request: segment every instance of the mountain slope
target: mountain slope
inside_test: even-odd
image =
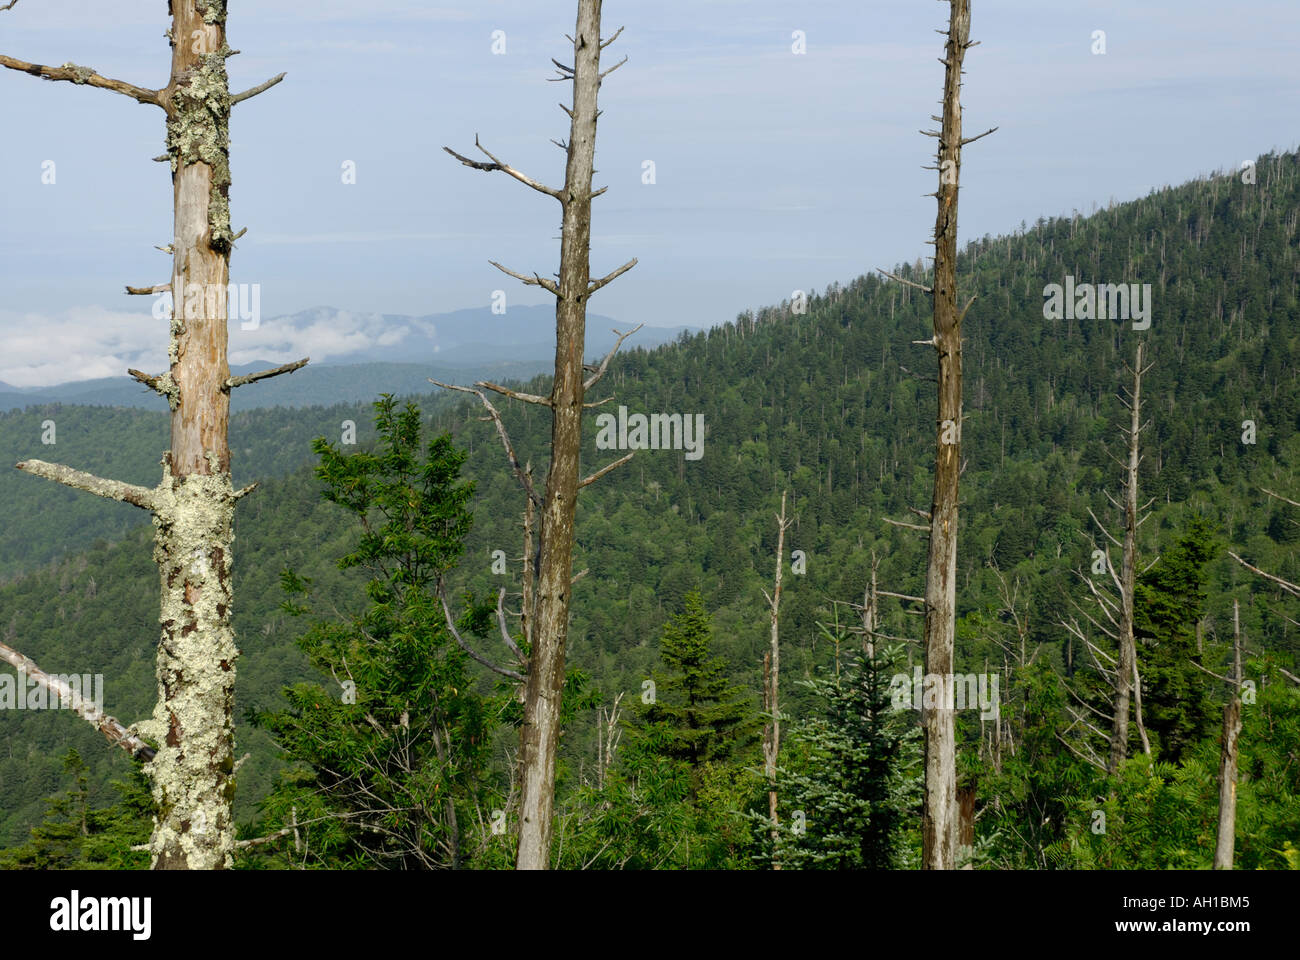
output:
[[[1117,439],[1122,362],[1142,335],[1156,364],[1144,388],[1150,419],[1141,484],[1156,513],[1142,528],[1142,556],[1153,559],[1194,510],[1213,519],[1224,542],[1274,573],[1300,579],[1290,522],[1256,488],[1300,492],[1300,376],[1293,362],[1300,344],[1297,156],[1261,157],[1257,185],[1215,176],[1081,218],[1042,220],[1022,234],[970,243],[959,260],[961,290],[978,297],[965,322],[966,411],[959,587],[959,671],[998,663],[999,590],[989,562],[1025,585],[1030,640],[1058,665],[1070,654],[1057,620],[1093,550],[1090,511],[1106,518],[1120,477],[1105,448]],[[771,575],[775,507],[787,487],[796,521],[786,545],[807,554],[807,574],[789,576],[782,608],[783,670],[794,681],[833,657],[815,626],[835,615],[831,602],[861,599],[876,553],[882,588],[922,593],[925,549],[920,534],[884,523],[928,506],[933,436],[932,350],[911,343],[928,336],[929,302],[905,285],[866,276],[813,298],[805,314],[781,304],[663,348],[620,357],[592,399],[618,397],[594,413],[703,415],[706,435],[699,460],[680,450],[644,450],[581,495],[576,566],[591,571],[576,587],[569,659],[606,691],[637,690],[655,663],[655,636],[691,586],[701,585],[732,673],[755,689],[768,626],[760,589]],[[107,707],[132,720],[153,693],[146,676],[157,601],[145,541],[137,534],[129,541],[0,588],[0,626],[48,670],[88,662],[113,677]],[[235,625],[247,656],[240,669],[240,705],[262,704],[302,668],[289,628],[275,614],[277,569],[288,562],[325,579],[324,590],[345,609],[350,596],[328,562],[350,535],[334,510],[317,505],[312,481],[303,472],[260,491],[239,509]],[[431,416],[471,450],[468,469],[478,480],[475,524],[459,576],[479,595],[518,581],[491,575],[492,550],[520,555],[522,498],[491,427],[471,403],[439,404]],[[53,788],[60,744],[76,742],[102,779],[117,760],[91,748],[75,717],[3,716],[15,759],[0,762],[0,802],[11,834],[31,819],[33,802]],[[1207,643],[1222,633],[1231,589],[1244,598],[1243,625],[1252,642],[1294,662],[1298,646],[1272,595],[1222,554],[1212,563]],[[1081,282],[1152,284],[1152,324],[1140,334],[1120,320],[1044,318],[1045,289],[1069,276]],[[502,405],[520,456],[542,464],[548,437],[545,420],[534,408]],[[294,422],[287,411],[268,411],[258,423],[286,449],[301,450],[316,430],[335,436],[332,423]],[[266,744],[241,727],[241,747],[255,753],[241,786],[240,809],[245,814],[275,765]],[[571,772],[593,751],[586,716],[565,737]],[[583,465],[593,470],[624,452],[598,448],[595,415],[587,425]],[[918,619],[896,604],[885,611],[885,632],[916,637]],[[87,578],[117,569],[121,590],[106,604]],[[111,444],[145,443],[146,422],[123,421]],[[786,710],[799,714],[803,694],[790,682]],[[1245,420],[1254,421],[1258,443],[1242,443]]]

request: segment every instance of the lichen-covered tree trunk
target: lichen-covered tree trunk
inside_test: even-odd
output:
[[[1134,597],[1136,573],[1136,537],[1138,521],[1138,470],[1140,462],[1140,410],[1143,348],[1140,342],[1137,347],[1133,389],[1130,401],[1130,423],[1124,509],[1125,530],[1121,563],[1119,641],[1114,710],[1108,767],[1109,773],[1114,774],[1127,756],[1130,704],[1134,691],[1134,679],[1136,671],[1136,650],[1134,628]]]
[[[152,720],[143,727],[160,746],[149,768],[159,817],[150,845],[155,869],[216,869],[230,866],[233,847],[233,702],[237,649],[231,623],[231,582],[234,496],[227,436],[229,406],[226,296],[232,235],[229,216],[229,91],[226,71],[225,0],[172,0],[172,76],[168,89],[168,145],[174,182],[173,309],[167,380],[171,410],[171,442],[155,504],[155,552],[161,583],[161,637],[157,660],[158,699]]]
[[[520,758],[521,798],[517,868],[546,870],[550,861],[556,761],[571,592],[574,521],[579,478],[584,386],[585,321],[590,277],[591,208],[599,83],[601,0],[580,0],[574,38],[573,101],[563,197],[561,260],[557,295],[555,374],[550,398],[552,409],[552,449],[541,514],[535,621],[525,692]]]
[[[159,568],[161,635],[157,653],[158,699],[151,718],[123,731],[94,711],[80,711],[114,743],[145,759],[158,810],[150,847],[155,869],[217,869],[231,866],[233,848],[233,699],[237,650],[231,624],[232,519],[238,494],[232,489],[228,446],[229,392],[233,387],[297,369],[307,361],[231,380],[227,360],[227,296],[232,235],[229,212],[229,120],[232,106],[277,84],[284,74],[232,98],[224,61],[234,53],[225,42],[226,0],[169,0],[172,69],[168,86],[156,91],[102,76],[75,63],[53,68],[0,56],[0,65],[44,78],[112,91],[164,110],[174,189],[173,267],[170,284],[126,288],[134,295],[172,294],[168,372],[154,376],[131,370],[131,374],[166,398],[171,412],[171,438],[159,485],[145,489],[31,459],[17,467],[61,483],[151,511],[155,528],[154,558]],[[156,751],[133,734],[156,741]]]
[[[938,356],[938,417],[925,601],[925,660],[927,677],[943,679],[940,706],[923,708],[925,775],[923,818],[923,866],[926,870],[956,868],[957,816],[954,714],[947,699],[954,660],[956,564],[958,532],[958,491],[961,457],[962,393],[961,316],[957,307],[956,268],[958,195],[962,140],[960,95],[962,63],[968,43],[970,20],[969,0],[950,0],[950,22],[947,38],[942,122],[937,155],[939,172],[938,207],[934,237],[936,251],[933,296],[934,346]]]

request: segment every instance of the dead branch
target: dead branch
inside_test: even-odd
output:
[[[504,601],[507,590],[503,587],[499,591],[497,607],[497,618],[503,640],[516,656],[520,663],[526,663],[526,658],[511,636],[506,623],[504,607]]]
[[[920,290],[926,293],[933,293],[933,288],[895,275],[877,267],[878,272],[890,279],[903,284]]]
[[[154,490],[96,476],[61,465],[35,460],[28,460],[16,464],[17,469],[112,500],[129,503],[150,511],[155,509]]]
[[[556,282],[548,278],[542,278],[539,274],[535,273],[530,277],[507,268],[498,262],[494,261],[488,262],[502,272],[526,284],[539,286],[551,293],[558,296],[558,286]]]
[[[169,397],[170,395],[167,385],[164,380],[165,375],[160,375],[154,376],[135,369],[128,369],[128,374],[135,379],[162,396]]]
[[[965,146],[989,135],[999,129],[997,126],[973,137],[961,139],[961,146]],[[972,46],[976,44],[969,44]]]
[[[37,76],[50,81],[64,81],[104,89],[130,97],[138,102],[166,109],[162,99],[162,91],[148,89],[118,80],[103,77],[90,68],[69,63],[56,67],[30,63],[0,54],[0,66]]]
[[[552,406],[551,400],[547,397],[519,392],[491,382],[479,381],[475,385],[520,401],[548,407]]]
[[[476,135],[475,146],[490,159],[490,163],[475,161],[457,153],[448,147],[443,147],[446,152],[470,168],[488,172],[495,171],[500,171],[537,191],[563,202],[563,195],[560,190],[547,186],[527,176],[499,160],[483,146]]]
[[[589,296],[630,270],[637,265],[638,259],[634,258],[604,277],[596,280],[590,280],[588,294]],[[605,188],[598,192],[603,193]],[[594,197],[599,194],[593,194]]]
[[[1243,566],[1252,572],[1260,576],[1281,586],[1284,590],[1293,595],[1300,596],[1300,587],[1285,580],[1268,573],[1248,563],[1235,553],[1228,550],[1229,555]]]
[[[525,681],[525,676],[516,671],[501,667],[479,654],[465,642],[457,630],[446,599],[443,585],[439,583],[439,596],[444,613],[447,627],[456,642],[472,659],[496,673],[520,682]]]
[[[609,464],[583,479],[578,483],[578,488],[581,489],[595,482],[618,467],[627,463],[633,458],[634,454],[630,453],[620,459]]]
[[[34,661],[5,644],[0,643],[0,658],[36,682],[48,692],[51,697],[58,697],[60,701],[101,732],[112,745],[120,747],[136,758],[148,761],[154,759],[155,749],[114,718],[101,713],[95,705],[88,702],[66,682],[41,670]]]
[[[266,91],[275,86],[285,79],[286,73],[283,72],[278,75],[250,89],[236,95],[232,96],[231,101],[232,106],[252,98]]]
[[[542,506],[542,500],[536,492],[531,477],[531,473],[525,470],[519,461],[499,413],[493,405],[481,391],[472,388],[447,384],[429,377],[430,382],[445,389],[473,394],[479,398],[493,420],[513,471],[525,490],[530,500],[538,506]]]
[[[927,526],[920,525],[902,521],[894,520],[887,517],[881,517],[885,522],[900,527],[920,531],[928,534],[931,529]]]
[[[639,331],[645,324],[639,324],[627,333],[621,333],[615,329],[611,331],[615,333],[618,339],[613,347],[601,361],[593,375],[584,382],[584,393],[594,387],[605,374],[610,362],[625,340]],[[637,263],[633,259],[632,264]]]
[[[237,377],[228,378],[223,385],[227,390],[283,374],[295,372],[309,363],[310,358],[302,358],[304,359],[275,368]]]

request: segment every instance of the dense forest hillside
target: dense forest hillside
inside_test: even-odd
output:
[[[1123,409],[1116,399],[1139,335],[1148,347],[1140,489],[1153,514],[1139,529],[1141,568],[1153,577],[1197,543],[1207,543],[1199,599],[1189,610],[1201,665],[1221,673],[1237,598],[1251,672],[1270,691],[1246,722],[1243,770],[1251,770],[1261,724],[1296,715],[1295,695],[1271,683],[1273,665],[1298,672],[1300,643],[1283,595],[1229,558],[1228,548],[1273,574],[1300,580],[1300,512],[1261,491],[1300,495],[1300,389],[1295,362],[1300,346],[1300,157],[1287,154],[1260,157],[1256,184],[1220,174],[1081,216],[1041,220],[1014,235],[968,243],[958,262],[962,294],[977,297],[964,322],[966,405],[958,591],[958,671],[1001,673],[1004,723],[1017,725],[1020,749],[1073,763],[1051,736],[1054,683],[1089,669],[1087,654],[1063,627],[1100,539],[1090,513],[1114,525]],[[881,589],[914,596],[924,592],[925,534],[896,524],[929,507],[933,426],[933,357],[929,300],[905,284],[872,275],[753,313],[665,347],[619,355],[595,398],[615,397],[587,418],[583,468],[593,471],[627,452],[598,442],[598,414],[666,414],[704,423],[702,450],[645,449],[580,495],[575,596],[568,657],[607,708],[621,692],[633,701],[660,668],[660,639],[696,589],[712,619],[713,647],[756,710],[769,627],[763,589],[770,587],[782,491],[791,496],[785,557],[802,550],[807,566],[788,575],[781,612],[783,711],[797,720],[815,709],[820,693],[795,681],[824,678],[843,652],[822,625],[855,620],[874,567]],[[107,709],[129,722],[152,702],[156,599],[145,529],[34,571],[74,543],[121,537],[133,519],[87,497],[21,477],[0,489],[12,512],[0,542],[0,572],[31,571],[0,586],[0,629],[46,669],[104,672]],[[235,626],[244,655],[239,668],[240,709],[276,709],[280,688],[312,674],[295,641],[302,628],[279,610],[281,569],[315,578],[314,595],[347,612],[364,602],[357,578],[331,563],[354,543],[358,530],[302,464],[316,435],[337,443],[341,419],[357,419],[363,449],[374,435],[368,410],[248,411],[232,426],[235,478],[272,477],[237,513]],[[989,816],[980,819],[976,848],[990,865],[1123,865],[1088,861],[1087,816],[1068,802],[1089,790],[1082,767],[1023,770],[1004,765],[978,715],[961,717],[963,767]],[[475,402],[420,399],[432,432],[447,430],[467,452],[474,521],[454,580],[477,598],[519,588],[519,564],[494,572],[494,551],[520,556],[524,502],[492,426]],[[73,745],[89,764],[97,803],[114,800],[106,784],[130,765],[73,716],[45,713],[5,713],[8,755],[0,758],[0,840],[16,844],[40,818],[45,797],[65,787],[61,756]],[[0,449],[30,453],[42,419],[57,421],[59,460],[140,483],[151,478],[165,441],[162,418],[131,410],[52,409],[0,416]],[[1149,866],[1202,866],[1197,840],[1213,825],[1216,730],[1177,731],[1159,726],[1162,696],[1218,703],[1224,694],[1208,676],[1189,694],[1183,667],[1153,657],[1150,696],[1157,760],[1169,792],[1150,800],[1191,810],[1192,835],[1171,841],[1186,859]],[[1281,836],[1300,842],[1297,775],[1284,763],[1260,774],[1242,821],[1261,838],[1238,847],[1251,865],[1285,866]],[[1150,329],[1135,332],[1132,321],[1044,316],[1048,287],[1081,283],[1150,284]],[[600,716],[595,707],[575,711],[564,737],[560,796],[574,804],[596,775]],[[241,725],[239,815],[250,820],[280,767],[267,733]],[[502,402],[503,417],[522,459],[541,463],[549,437],[533,408]],[[1025,819],[1005,798],[1053,795],[1055,807],[1041,836],[1012,837],[1009,825]],[[919,638],[916,604],[890,599],[881,612],[884,635]],[[1111,816],[1115,825],[1138,821],[1122,793]],[[910,673],[920,649],[904,643],[896,669]],[[892,272],[921,283],[926,271],[906,264]],[[995,797],[987,788],[1016,775],[1018,787]],[[1038,651],[1017,666],[1008,649]],[[543,378],[521,389],[545,391]]]

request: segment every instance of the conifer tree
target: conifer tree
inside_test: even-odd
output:
[[[284,691],[290,708],[257,717],[299,766],[283,776],[268,804],[269,828],[280,828],[286,853],[303,845],[322,866],[337,866],[340,861],[367,867],[422,869],[462,866],[468,857],[471,815],[482,806],[490,742],[490,699],[477,692],[466,649],[461,649],[439,603],[442,579],[457,563],[473,519],[467,507],[475,487],[459,478],[465,456],[445,433],[431,440],[420,457],[420,408],[408,402],[401,411],[387,394],[375,404],[379,448],[345,455],[322,438],[314,442],[324,497],[348,510],[361,529],[355,549],[338,559],[340,569],[362,568],[371,574],[364,587],[370,604],[358,617],[314,621],[299,641],[315,666],[337,679],[340,688],[329,692],[315,684],[300,684]],[[311,583],[288,570],[282,576],[291,615],[307,613],[298,598],[310,595]],[[485,630],[492,606],[472,603],[461,626],[467,632]]]
[[[875,647],[847,660],[841,673],[800,682],[824,704],[818,715],[794,722],[787,732],[793,749],[805,758],[799,769],[779,768],[778,782],[787,820],[769,854],[773,861],[795,869],[892,869],[905,867],[904,826],[920,800],[920,731],[911,723],[911,713],[893,709],[890,676],[900,657],[899,648]]]
[[[1193,665],[1202,661],[1196,643],[1197,628],[1206,600],[1207,563],[1217,554],[1212,525],[1202,517],[1192,517],[1177,544],[1162,553],[1156,564],[1138,578],[1135,599],[1135,633],[1143,649],[1146,724],[1148,731],[1158,739],[1154,747],[1163,761],[1177,762],[1190,747],[1210,733],[1214,725],[1213,710],[1202,673]]]
[[[44,821],[31,829],[27,842],[13,849],[0,852],[0,870],[24,870],[140,869],[148,866],[149,855],[140,849],[148,840],[153,804],[148,784],[139,766],[132,769],[128,778],[111,784],[119,796],[118,802],[109,808],[94,808],[91,803],[89,769],[77,750],[71,749],[63,758],[63,770],[74,782],[66,791],[49,799]]]
[[[698,588],[686,594],[684,611],[665,624],[659,653],[668,671],[655,677],[655,699],[644,712],[645,725],[639,736],[654,753],[689,765],[692,798],[697,794],[704,764],[732,759],[753,742],[761,723],[743,688],[731,684],[727,677],[725,659],[714,655],[711,619]]]

